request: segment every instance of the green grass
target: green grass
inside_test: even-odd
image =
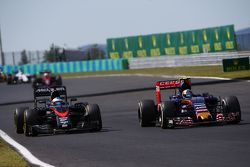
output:
[[[29,167],[29,164],[25,161],[23,157],[16,152],[6,143],[0,138],[0,166],[3,167]]]
[[[192,67],[175,67],[157,68],[139,69],[129,70],[115,71],[95,72],[91,72],[68,74],[64,74],[61,76],[66,77],[89,76],[98,75],[121,74],[145,74],[162,75],[179,76],[177,75],[184,76],[193,76],[214,77],[235,78],[246,79],[250,79],[250,70],[241,71],[229,72],[223,72],[223,67],[221,66],[194,66]]]

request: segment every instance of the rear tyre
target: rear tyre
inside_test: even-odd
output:
[[[25,107],[19,107],[21,108],[16,108],[15,112],[14,113],[14,121],[16,128],[16,133],[21,134],[25,133],[24,132],[23,128],[24,120],[24,111],[29,108]]]
[[[61,86],[62,84],[62,80],[61,76],[57,76],[56,79],[56,85],[57,85]]]
[[[100,131],[102,128],[102,122],[101,113],[98,105],[96,104],[88,104],[86,107],[86,111],[89,117],[90,124],[93,125],[94,123],[94,127],[91,129],[94,131]]]
[[[142,127],[155,126],[156,124],[156,120],[157,112],[156,107],[153,100],[143,100],[138,103],[139,107],[138,108],[138,117],[141,128]]]
[[[38,84],[36,78],[32,83],[32,88],[35,89],[36,89]]]
[[[236,96],[228,96],[230,97],[226,97],[221,101],[222,105],[223,114],[226,116],[228,116],[230,114],[234,114],[235,116],[235,120],[229,122],[235,124],[236,124],[240,122],[241,120],[241,111],[239,102]]]
[[[174,118],[177,111],[177,109],[174,103],[170,101],[166,101],[166,102],[161,103],[161,110],[160,121],[161,119],[160,124],[162,129],[170,128],[174,128],[174,124],[173,119]]]
[[[36,110],[26,109],[24,112],[24,123],[23,127],[25,136],[36,136],[38,135],[37,131],[33,128],[31,127],[34,125],[36,125],[37,121],[37,115]]]
[[[35,78],[32,84],[33,89],[35,89],[41,85],[42,85],[42,79],[40,78]]]
[[[6,82],[7,80],[7,85],[13,84],[12,83],[12,76],[13,75],[9,74],[7,76]]]

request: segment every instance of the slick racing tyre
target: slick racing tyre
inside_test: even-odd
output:
[[[177,111],[176,107],[174,103],[170,101],[165,101],[167,102],[162,102],[161,105],[161,114],[159,120],[160,120],[160,124],[162,129],[170,128],[174,128],[174,124],[173,119],[175,116],[176,111]]]
[[[26,109],[24,112],[24,123],[23,127],[25,136],[37,136],[38,134],[34,128],[31,127],[34,125],[36,125],[37,121],[36,122],[37,118],[37,115],[36,110]]]
[[[156,125],[156,120],[157,112],[156,107],[153,100],[143,100],[138,103],[139,107],[138,108],[138,116],[139,122],[141,127],[154,126]]]
[[[16,108],[15,112],[14,113],[14,121],[16,128],[16,133],[21,134],[25,133],[24,132],[23,128],[24,120],[24,112],[27,108],[28,110],[28,107],[19,107],[21,108]]]
[[[56,85],[62,85],[62,80],[61,76],[56,76]]]
[[[231,121],[230,123],[231,123],[235,124],[240,122],[241,120],[241,111],[239,102],[236,96],[228,96],[230,97],[226,97],[221,101],[222,105],[223,114],[226,116],[230,116],[228,115],[232,114],[236,115],[235,120]]]
[[[35,78],[32,84],[32,88],[35,89],[40,86],[42,85],[42,79],[40,78]]]
[[[92,125],[94,122],[94,127],[90,130],[95,131],[100,131],[102,128],[102,120],[100,110],[98,105],[96,104],[88,104],[86,107],[86,111],[89,117],[90,124]]]
[[[6,82],[7,80],[7,85],[13,84],[12,83],[12,76],[13,75],[9,74],[7,76]]]

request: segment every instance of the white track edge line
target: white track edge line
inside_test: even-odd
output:
[[[0,128],[0,137],[16,149],[28,162],[34,165],[37,165],[43,167],[55,167],[52,165],[48,164],[44,162],[43,162],[34,156],[30,151],[20,144],[18,143],[13,139],[9,136],[3,131]]]
[[[163,75],[143,74],[137,73],[135,74],[115,74],[99,75],[83,76],[71,77],[67,77],[63,79],[69,79],[76,78],[80,79],[83,78],[87,78],[104,77],[111,77],[128,76],[133,76],[150,77],[154,77],[171,78],[175,78],[186,77],[200,79],[208,79],[225,80],[235,80],[230,78],[216,77],[211,77],[197,76],[193,76],[177,75]],[[241,80],[243,81],[250,82],[250,80]]]

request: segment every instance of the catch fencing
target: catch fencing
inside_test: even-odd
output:
[[[14,52],[4,52],[4,64],[7,65],[19,65],[23,63],[22,60],[22,51],[18,51]],[[38,64],[44,62],[44,55],[45,51],[26,51],[25,53],[26,57],[26,61],[31,64]]]

